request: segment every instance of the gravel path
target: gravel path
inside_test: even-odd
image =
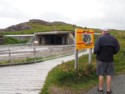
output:
[[[121,75],[113,77],[112,84],[112,89],[113,93],[111,94],[125,94],[125,74],[124,74],[122,75]],[[89,91],[85,94],[98,94],[97,89],[99,87],[95,87],[93,88]],[[106,85],[104,85],[104,89],[106,92]],[[105,92],[105,94],[106,94],[106,93]]]

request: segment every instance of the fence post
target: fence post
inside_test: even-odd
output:
[[[33,49],[34,57],[34,61],[36,61],[36,47],[34,45]]]
[[[9,63],[11,63],[11,53],[10,49],[8,49],[9,59]]]

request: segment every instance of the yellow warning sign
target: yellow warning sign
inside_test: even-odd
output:
[[[94,46],[94,30],[90,29],[80,29],[79,28],[75,29],[76,45],[76,49],[81,50],[79,49],[89,48],[93,48]]]

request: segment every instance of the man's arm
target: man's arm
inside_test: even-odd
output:
[[[100,39],[98,38],[95,43],[94,48],[94,54],[97,54],[100,50]]]
[[[120,49],[120,46],[118,40],[116,38],[115,46],[115,50],[114,54],[118,53]]]

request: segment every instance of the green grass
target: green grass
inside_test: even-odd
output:
[[[0,61],[0,65],[4,65],[13,64],[22,64],[23,62],[23,64],[27,63],[31,64],[30,63],[37,61],[44,61],[42,60],[43,58],[42,57],[38,58],[32,58],[28,57],[24,59],[20,58],[22,59],[18,59],[8,60]]]
[[[80,91],[81,92],[84,86],[87,90],[88,88],[85,86],[90,86],[91,88],[91,85],[87,83],[94,82],[96,82],[94,81],[98,78],[97,77],[95,74],[95,64],[89,65],[87,63],[87,56],[82,56],[79,60],[79,67],[77,71],[74,70],[74,62],[72,61],[66,62],[68,63],[64,63],[60,65],[59,65],[52,70],[49,74],[47,78],[46,83],[41,94],[52,94],[50,93],[48,93],[53,91],[54,92],[56,91],[51,90],[51,87],[62,87],[60,88],[64,89],[63,92],[65,92],[65,90],[64,88],[70,89],[71,89],[70,93],[72,90],[76,93],[74,94],[79,94],[78,91]],[[57,94],[61,91],[57,91],[59,92],[55,94]],[[65,93],[61,93],[64,94],[65,94]],[[94,80],[91,80],[92,79]],[[55,93],[52,93],[53,94]]]
[[[14,60],[8,60],[0,61],[0,65],[4,65],[2,64],[6,65],[11,64],[17,64],[26,63],[30,63],[35,59],[33,58],[25,58],[27,59],[22,59],[18,60],[14,59],[16,60],[12,59]]]
[[[3,44],[0,45],[2,45],[15,44],[27,43],[29,41],[27,40],[18,40],[14,38],[10,37],[4,37],[4,41]]]
[[[61,94],[82,94],[94,86],[97,85],[98,81],[98,78],[96,74],[96,62],[95,55],[93,55],[93,57],[92,61],[93,61],[92,65],[88,65],[88,56],[86,55],[79,58],[79,67],[77,71],[74,70],[74,61],[70,61],[65,63],[63,63],[57,66],[50,71],[45,82],[45,84],[40,94],[60,94],[61,91]],[[115,31],[111,31],[111,34],[115,36],[119,40],[121,48],[119,53],[114,56],[115,60],[115,68],[116,74],[118,74],[125,73],[125,41],[125,32]]]

